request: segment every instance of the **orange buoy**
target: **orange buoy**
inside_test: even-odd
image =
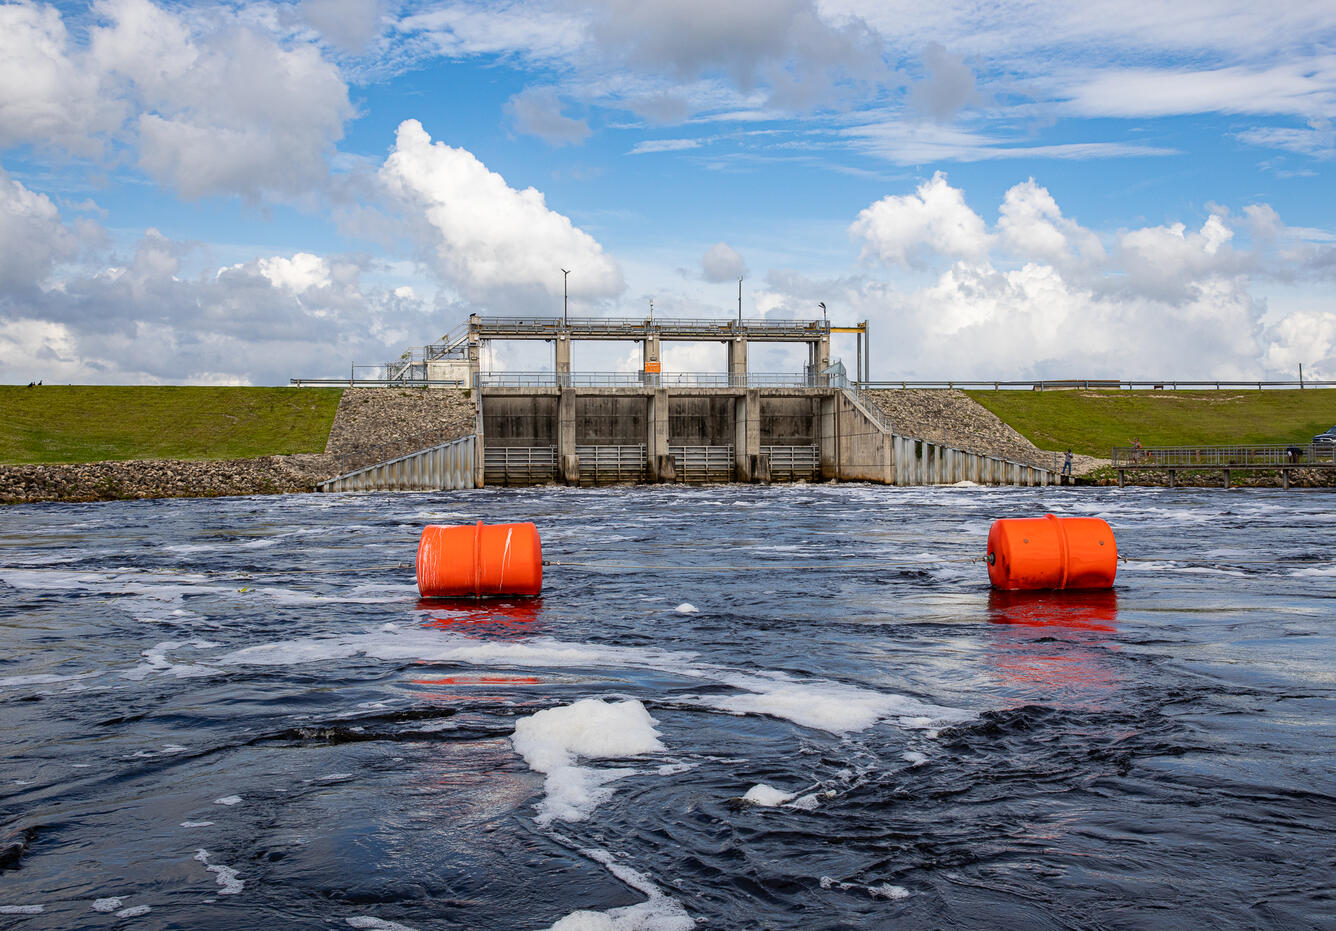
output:
[[[420,594],[425,598],[508,596],[533,596],[542,593],[542,558],[540,537],[533,523],[485,525],[480,521],[476,525],[454,526],[429,525],[424,528],[419,543],[416,565],[416,575]]]
[[[991,527],[987,543],[987,557],[990,582],[996,588],[1009,591],[1052,589],[1107,589],[1113,586],[1117,568],[1117,546],[1112,530],[1104,520],[1097,518],[1071,517],[1063,518],[1048,513],[1042,518],[997,520]]]

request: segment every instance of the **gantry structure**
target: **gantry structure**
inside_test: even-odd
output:
[[[661,345],[668,341],[720,341],[727,346],[727,376],[730,383],[746,386],[748,377],[748,344],[755,342],[805,343],[809,348],[804,377],[814,387],[831,366],[830,343],[831,333],[857,333],[858,337],[858,376],[861,381],[866,373],[867,349],[867,323],[852,327],[832,327],[827,320],[730,319],[498,316],[472,314],[466,325],[438,344],[424,347],[420,359],[411,359],[412,364],[427,366],[422,374],[429,380],[440,380],[448,370],[466,378],[467,385],[478,385],[483,343],[492,340],[543,340],[554,344],[553,383],[558,386],[571,384],[571,345],[574,340],[631,341],[642,343],[642,382],[654,385],[661,370]]]

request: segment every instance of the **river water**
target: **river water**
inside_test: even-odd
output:
[[[0,928],[428,928],[1329,927],[1335,926],[1336,496],[1277,491],[931,488],[805,485],[498,490],[437,494],[336,495],[15,506],[0,511]],[[1114,593],[1003,597],[990,593],[981,556],[991,520],[1048,512],[1106,517],[1126,557]],[[422,525],[534,520],[550,561],[541,601],[420,604],[410,567]]]

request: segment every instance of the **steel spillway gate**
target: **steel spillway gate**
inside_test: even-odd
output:
[[[774,482],[815,481],[820,478],[820,464],[819,447],[815,445],[795,445],[793,446],[761,446],[760,452],[769,457],[770,480]]]
[[[579,465],[580,485],[600,485],[634,483],[644,483],[647,479],[647,467],[646,444],[633,445],[579,445],[575,447]]]
[[[496,447],[486,446],[484,450],[484,481],[485,485],[522,486],[552,483],[557,480],[557,464],[556,447],[551,446],[533,447]]]
[[[675,458],[675,466],[678,482],[698,484],[717,482],[731,482],[735,480],[734,445],[725,446],[669,446],[669,453]]]

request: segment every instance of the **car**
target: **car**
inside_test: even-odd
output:
[[[1336,445],[1336,426],[1333,426],[1332,428],[1323,433],[1318,434],[1313,437],[1311,443],[1314,445]]]

